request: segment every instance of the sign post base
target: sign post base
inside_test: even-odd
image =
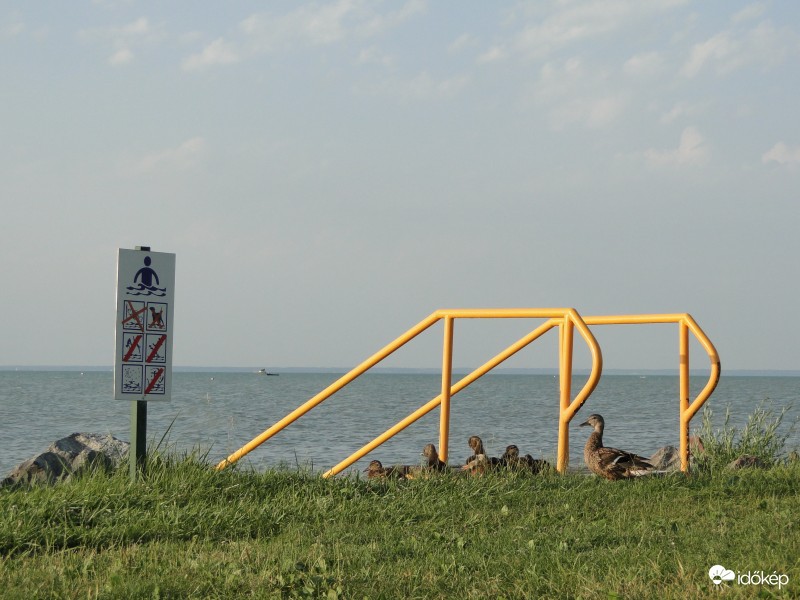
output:
[[[145,475],[147,450],[146,446],[147,424],[147,401],[131,401],[131,439],[129,452],[130,476],[133,482],[137,481],[139,477]]]

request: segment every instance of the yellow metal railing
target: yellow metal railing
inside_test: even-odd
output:
[[[602,353],[588,325],[679,323],[680,393],[680,446],[681,470],[689,471],[689,422],[715,389],[720,377],[720,361],[713,344],[689,314],[622,315],[582,317],[572,308],[550,309],[448,309],[436,311],[266,430],[247,444],[220,462],[215,468],[222,469],[234,463],[436,323],[444,320],[441,393],[323,474],[326,478],[337,474],[436,408],[441,407],[439,433],[440,459],[447,461],[451,397],[555,327],[559,328],[559,364],[560,384],[557,471],[566,472],[569,460],[569,423],[596,387],[602,372]],[[458,318],[464,319],[507,318],[536,318],[548,320],[456,383],[452,384],[452,366],[454,321]],[[689,402],[689,337],[690,330],[707,351],[711,362],[709,381],[694,401]],[[587,344],[592,358],[592,369],[586,382],[575,398],[571,400],[571,389],[574,333],[575,327]]]
[[[441,406],[439,447],[442,460],[447,460],[449,430],[450,398],[495,367],[515,354],[557,325],[560,330],[560,419],[557,464],[558,471],[565,472],[568,465],[568,423],[596,387],[602,371],[602,353],[593,335],[580,315],[572,308],[551,309],[462,309],[438,310],[343,376],[218,464],[216,468],[220,470],[237,461],[398,349],[440,320],[444,320],[444,332],[441,393],[429,402],[325,473],[322,477],[329,477],[337,474],[435,408]],[[543,318],[547,321],[454,384],[451,385],[454,320],[458,318]],[[575,327],[587,343],[592,357],[592,370],[584,386],[574,399],[570,401],[571,393],[573,334]]]
[[[714,345],[691,316],[685,312],[680,314],[662,314],[595,316],[584,317],[584,322],[589,325],[674,323],[679,324],[679,450],[681,461],[681,470],[685,472],[689,470],[689,423],[715,389],[721,374],[720,360]],[[706,351],[710,360],[710,372],[708,381],[693,402],[689,402],[689,334],[690,330]]]

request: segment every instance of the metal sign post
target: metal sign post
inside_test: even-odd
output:
[[[139,246],[135,250],[119,249],[117,277],[117,307],[114,379],[115,399],[132,401],[130,462],[131,476],[134,480],[145,468],[147,404],[148,400],[169,400],[171,395],[172,371],[173,306],[175,269],[175,254],[151,252],[149,247]]]

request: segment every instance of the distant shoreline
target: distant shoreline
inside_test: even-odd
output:
[[[39,372],[113,372],[113,366],[71,365],[0,365],[0,371]],[[723,369],[722,376],[785,377],[800,377],[800,370],[783,370]],[[174,366],[173,371],[179,373],[254,373],[264,367],[214,367]],[[267,367],[269,373],[286,374],[296,373],[341,374],[349,372],[350,368],[338,367]],[[650,376],[669,376],[678,374],[677,368],[672,369],[603,369],[603,375]],[[558,369],[534,368],[505,368],[499,367],[492,370],[491,374],[502,375],[558,375]],[[404,368],[375,366],[369,372],[379,374],[440,374],[441,370],[433,368]],[[463,367],[459,368],[453,367],[453,374],[469,374],[474,368]],[[690,375],[705,375],[709,370],[691,369]],[[574,375],[588,375],[589,369],[574,369]]]

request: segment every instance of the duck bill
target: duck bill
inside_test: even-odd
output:
[[[591,424],[587,421],[584,422],[579,425],[579,426],[583,427],[584,426],[591,426]]]

